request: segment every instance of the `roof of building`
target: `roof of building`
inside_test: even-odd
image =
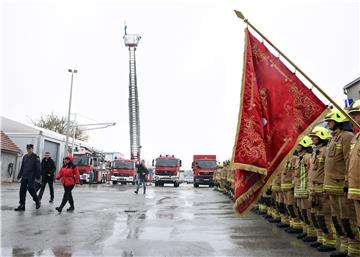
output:
[[[11,152],[20,153],[22,152],[18,146],[2,131],[1,132],[1,150],[9,151]]]
[[[346,85],[345,85],[343,89],[347,89],[359,83],[360,83],[360,77],[357,78],[351,82]]]

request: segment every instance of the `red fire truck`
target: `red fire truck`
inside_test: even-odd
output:
[[[111,180],[113,184],[117,184],[119,181],[121,184],[125,184],[130,183],[134,185],[135,183],[136,174],[135,161],[126,159],[118,158],[120,159],[116,159],[112,162],[111,169]]]
[[[105,168],[104,159],[104,155],[100,152],[95,151],[84,148],[78,148],[76,152],[74,152],[74,158],[73,163],[77,166],[79,170],[81,183],[106,183],[106,175],[107,171]]]
[[[211,187],[214,185],[213,178],[214,171],[215,171],[217,166],[216,155],[194,155],[193,157],[193,161],[192,166],[194,177],[194,187],[199,187],[200,184],[207,185]]]
[[[155,174],[154,178],[155,182],[155,186],[164,186],[165,183],[173,183],[175,187],[179,187],[180,183],[180,174],[181,160],[177,158],[172,155],[160,155],[159,157],[152,161],[152,166],[155,166]]]

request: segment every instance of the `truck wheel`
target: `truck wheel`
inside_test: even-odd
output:
[[[197,188],[199,187],[199,184],[198,183],[194,183],[194,187]]]
[[[179,187],[179,183],[178,182],[174,182],[174,187]]]
[[[112,181],[112,184],[115,185],[117,184],[117,181]]]
[[[136,185],[135,184],[134,180],[132,183],[131,181],[132,185]]]
[[[159,183],[155,181],[155,187],[158,187],[159,184],[157,184]]]

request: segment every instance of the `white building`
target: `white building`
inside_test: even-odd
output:
[[[49,130],[32,125],[25,124],[0,116],[1,130],[21,149],[23,153],[26,153],[26,144],[34,144],[34,152],[39,155],[41,160],[44,156],[45,152],[50,152],[52,159],[56,162],[57,169],[62,166],[62,161],[64,157],[66,136]],[[103,152],[101,149],[95,148],[87,143],[79,140],[74,140],[74,148],[82,146],[99,152]],[[22,158],[18,158],[16,167],[15,176],[16,177],[19,171]],[[69,141],[70,148],[72,144],[72,139],[70,136]]]

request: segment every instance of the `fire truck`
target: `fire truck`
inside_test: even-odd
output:
[[[200,184],[207,185],[209,185],[209,187],[213,187],[214,186],[213,175],[217,167],[216,155],[194,155],[193,157],[193,161],[192,166],[194,177],[194,187],[199,187]]]
[[[100,152],[93,150],[81,147],[76,149],[77,151],[73,153],[74,157],[73,163],[77,166],[79,170],[81,183],[106,183],[106,175],[107,171],[105,167],[104,158],[104,154]]]
[[[131,160],[119,158],[113,161],[111,167],[111,180],[113,184],[117,184],[119,182],[122,184],[132,183],[131,184],[135,185],[136,171],[135,160]]]
[[[177,158],[172,155],[160,155],[159,157],[152,161],[152,166],[155,166],[155,172],[154,176],[155,186],[164,186],[165,183],[170,183],[174,184],[174,187],[179,187],[180,183],[180,174],[181,160]]]

